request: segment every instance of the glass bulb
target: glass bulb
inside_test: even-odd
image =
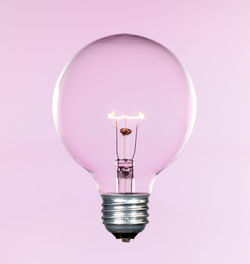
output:
[[[194,124],[196,109],[195,93],[189,76],[174,54],[163,46],[152,40],[139,36],[123,34],[106,37],[93,42],[79,51],[76,55],[64,68],[59,78],[55,88],[53,103],[53,111],[56,128],[65,146],[71,155],[80,165],[91,173],[95,179],[100,193],[103,199],[103,220],[108,230],[124,241],[128,241],[141,231],[134,228],[140,226],[142,230],[147,222],[147,207],[148,195],[151,191],[155,177],[180,154],[191,133]],[[129,214],[124,207],[128,205],[133,204]],[[143,210],[137,207],[144,203]],[[144,212],[144,215],[140,217],[138,212]]]

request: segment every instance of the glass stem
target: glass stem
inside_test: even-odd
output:
[[[131,193],[133,189],[133,160],[126,159],[122,159],[117,161],[117,168],[118,192],[121,193]]]

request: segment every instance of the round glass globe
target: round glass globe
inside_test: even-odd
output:
[[[53,106],[54,118],[58,132],[65,146],[74,159],[83,167],[92,173],[98,184],[100,193],[117,192],[117,166],[116,161],[121,151],[126,159],[133,159],[133,192],[150,192],[154,177],[176,158],[189,138],[194,124],[196,109],[196,103],[194,90],[188,74],[174,54],[158,43],[143,37],[125,34],[120,34],[103,38],[93,42],[79,51],[76,55],[65,67],[59,78],[55,89]],[[129,136],[125,142],[127,133],[131,133],[131,140]],[[135,136],[137,140],[135,146]]]

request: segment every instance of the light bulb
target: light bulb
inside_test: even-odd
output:
[[[53,111],[56,128],[65,146],[71,155],[80,165],[91,173],[96,181],[103,201],[102,217],[104,225],[115,237],[127,242],[143,230],[148,221],[148,200],[155,177],[177,157],[182,150],[190,135],[194,124],[196,109],[196,102],[194,90],[189,76],[174,54],[163,46],[152,40],[138,36],[126,34],[120,34],[103,38],[93,42],[79,51],[64,68],[55,87],[53,102]]]

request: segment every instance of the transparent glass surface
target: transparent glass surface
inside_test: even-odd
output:
[[[153,179],[179,155],[190,135],[193,127],[196,110],[196,103],[194,91],[188,74],[173,53],[161,45],[147,38],[132,35],[122,34],[103,38],[92,43],[84,48],[65,66],[59,78],[54,92],[53,111],[56,128],[65,146],[73,158],[93,175],[97,182],[100,193],[117,192],[151,192]]]

